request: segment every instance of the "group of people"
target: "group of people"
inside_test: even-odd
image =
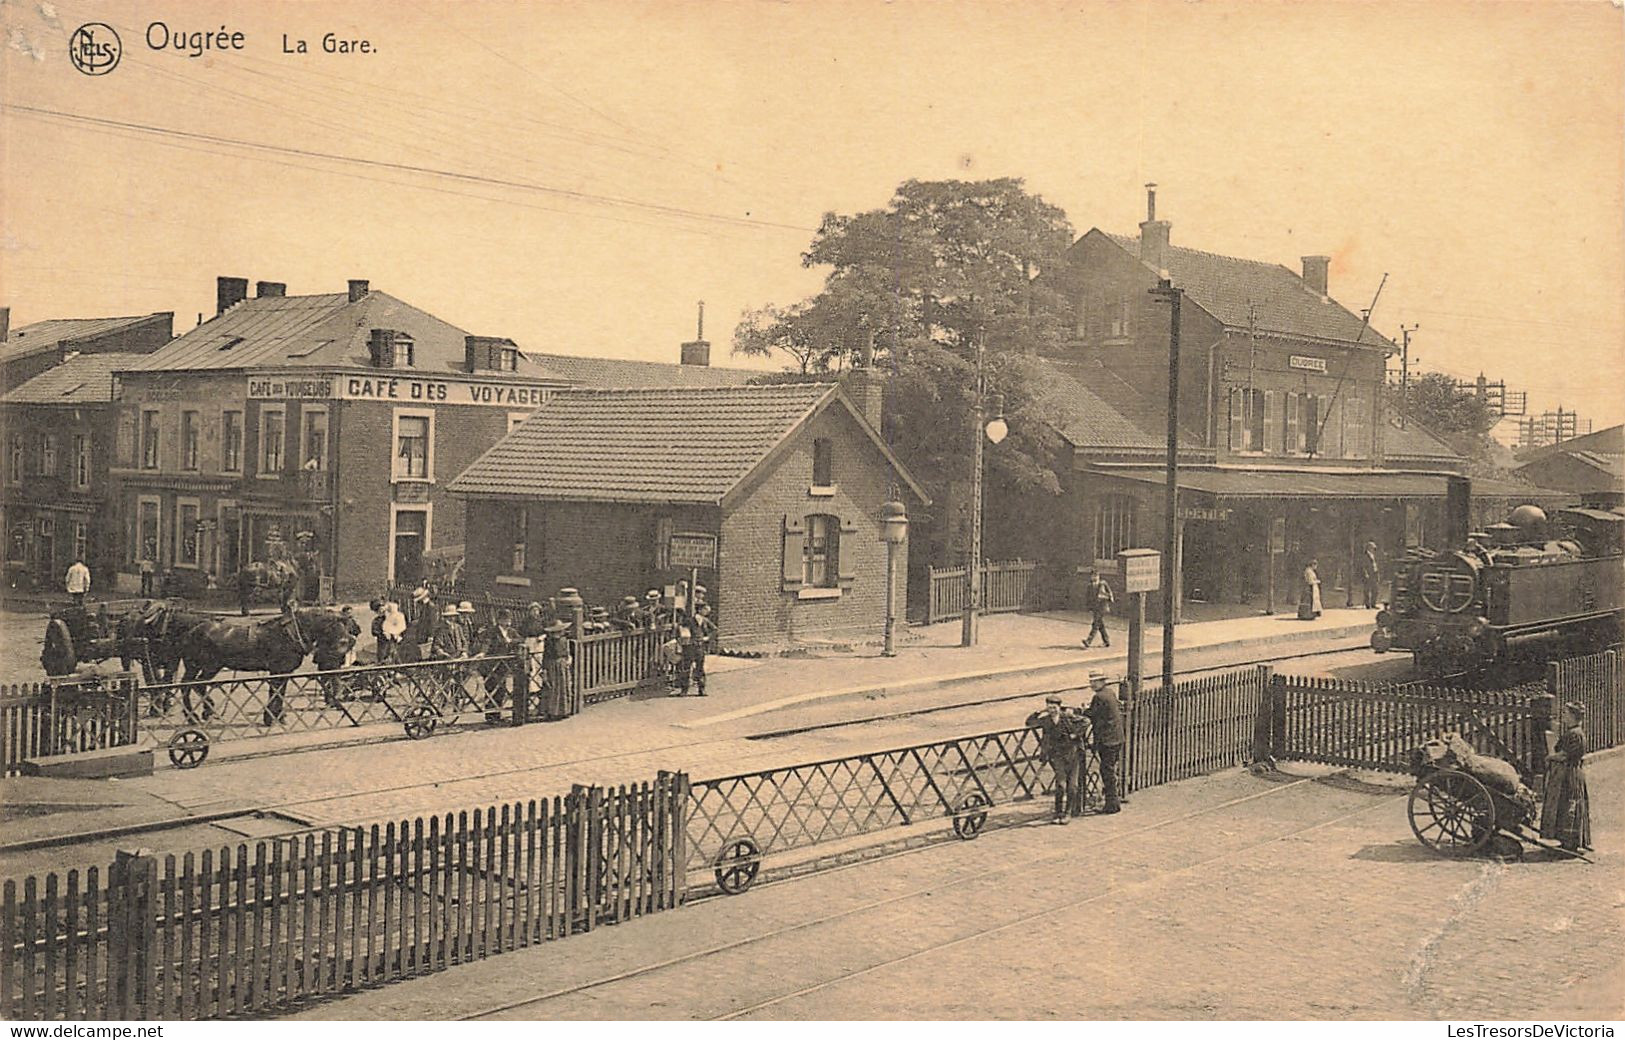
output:
[[[1045,709],[1028,715],[1025,725],[1039,729],[1042,755],[1054,773],[1053,823],[1064,825],[1084,812],[1084,744],[1091,744],[1097,758],[1104,797],[1103,813],[1116,814],[1127,800],[1119,793],[1119,769],[1125,740],[1122,703],[1114,686],[1102,672],[1092,671],[1089,677],[1091,693],[1088,703],[1077,708],[1067,709],[1060,694],[1047,695]]]
[[[1319,559],[1312,556],[1307,562],[1301,577],[1298,600],[1298,618],[1302,620],[1312,620],[1321,616],[1323,612],[1322,585],[1319,575]],[[1368,541],[1358,560],[1357,567],[1364,607],[1371,610],[1377,606],[1381,580],[1381,567],[1376,543]],[[1351,588],[1348,605],[1353,606],[1353,593]]]

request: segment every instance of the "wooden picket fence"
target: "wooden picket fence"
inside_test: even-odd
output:
[[[1619,650],[1610,649],[1596,654],[1551,662],[1548,666],[1546,676],[1547,689],[1558,702],[1553,710],[1560,710],[1565,702],[1579,702],[1587,708],[1585,730],[1589,745],[1594,749],[1612,748],[1625,742],[1625,671],[1621,667]]]
[[[45,756],[96,750],[134,743],[137,736],[135,682],[132,676],[101,677],[93,682],[57,679],[40,682],[0,686],[0,775],[15,775],[24,760]]]
[[[574,679],[586,705],[629,695],[637,689],[661,682],[661,646],[674,635],[671,625],[633,631],[616,631],[588,634],[571,641]]]
[[[981,570],[983,613],[1011,612],[1035,608],[1033,578],[1036,568],[1035,562],[1018,560],[983,563]],[[929,583],[926,624],[930,624],[963,616],[968,588],[966,566],[941,568],[928,567]]]
[[[12,1020],[97,1019],[195,1020],[273,1014],[314,998],[437,971],[681,905],[683,901],[689,783],[684,773],[662,773],[657,781],[610,789],[578,787],[568,796],[392,823],[270,838],[195,854],[123,857],[107,868],[5,881],[0,909],[0,1016]]]
[[[1125,742],[1121,766],[1125,790],[1132,791],[1235,767],[1251,760],[1256,722],[1269,676],[1267,669],[1244,669],[1180,682],[1169,688],[1157,687],[1144,689],[1125,706]]]

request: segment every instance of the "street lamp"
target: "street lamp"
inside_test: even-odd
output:
[[[985,389],[984,352],[982,342],[978,337],[976,353],[976,381],[973,408],[973,438],[970,551],[966,569],[968,586],[962,618],[961,647],[975,646],[978,640],[979,619],[982,603],[981,573],[983,513],[983,436],[996,445],[1007,437],[1009,429],[1003,415],[1004,400],[1002,394],[988,394]],[[991,421],[985,418],[989,409],[994,413]]]
[[[896,619],[896,562],[898,550],[906,541],[909,522],[904,504],[896,500],[886,502],[882,508],[882,539],[887,547],[884,641],[882,655],[886,657],[896,657],[895,637]]]

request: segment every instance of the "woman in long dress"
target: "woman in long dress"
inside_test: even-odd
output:
[[[1565,705],[1565,731],[1557,738],[1555,751],[1549,755],[1540,830],[1542,838],[1558,841],[1565,850],[1591,849],[1588,789],[1583,764],[1587,744],[1583,729],[1585,710],[1583,703],[1571,702]]]
[[[1298,612],[1298,617],[1305,620],[1317,618],[1322,614],[1321,584],[1318,574],[1318,559],[1311,558],[1305,568],[1302,576]]]

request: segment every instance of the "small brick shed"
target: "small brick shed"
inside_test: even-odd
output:
[[[624,596],[675,584],[691,571],[672,555],[673,538],[689,547],[715,539],[715,563],[698,572],[716,612],[720,639],[728,647],[784,645],[805,638],[853,638],[879,633],[884,625],[886,547],[881,540],[881,506],[895,497],[911,510],[929,501],[877,432],[879,387],[869,372],[856,386],[862,407],[837,383],[807,383],[717,387],[562,390],[454,479],[449,490],[467,501],[466,579],[471,588],[509,597],[543,599],[565,585],[577,587],[589,604],[611,607]],[[898,615],[906,613],[906,545],[898,558]]]

